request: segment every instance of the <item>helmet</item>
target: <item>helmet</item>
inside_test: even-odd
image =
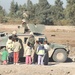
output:
[[[30,32],[30,35],[33,35],[33,32]]]
[[[13,31],[12,34],[17,34],[17,32],[15,31]]]
[[[24,19],[22,19],[22,22],[26,22],[26,20]]]

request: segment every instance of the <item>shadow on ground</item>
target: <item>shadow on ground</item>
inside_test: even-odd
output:
[[[68,62],[72,62],[74,61],[70,58],[69,58],[65,61]]]

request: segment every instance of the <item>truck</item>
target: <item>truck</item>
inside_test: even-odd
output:
[[[43,41],[41,42],[47,41],[47,38],[46,37],[42,32],[45,27],[44,25],[38,25],[40,24],[36,25],[32,24],[28,24],[29,31],[25,33],[24,32],[24,28],[19,26],[18,30],[17,31],[17,35],[19,39],[20,45],[21,43],[22,49],[20,51],[20,59],[23,59],[25,55],[24,56],[25,52],[24,54],[25,51],[24,51],[27,44],[30,36],[30,32],[34,32],[33,33],[35,40],[36,43],[36,40]],[[49,43],[50,49],[48,52],[49,56],[50,59],[51,57],[53,61],[58,62],[65,62],[67,60],[69,52],[69,49],[67,45],[63,45],[55,43]],[[6,46],[6,43],[9,35],[5,35],[4,33],[4,36],[0,36],[0,48],[2,48],[2,47]],[[44,63],[46,64],[49,62]],[[1,41],[1,39],[2,39],[2,40]],[[48,59],[48,58],[47,57],[47,59]],[[45,61],[45,60],[44,59],[44,61]]]

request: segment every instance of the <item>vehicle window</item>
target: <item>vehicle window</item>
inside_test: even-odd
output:
[[[24,38],[24,42],[26,45],[26,42],[28,38]]]
[[[1,34],[0,37],[6,36],[5,35],[5,34]]]

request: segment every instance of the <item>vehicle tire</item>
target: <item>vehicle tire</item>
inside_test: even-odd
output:
[[[54,53],[53,54],[52,59],[53,57],[53,61],[58,62],[65,62],[67,59],[67,51],[63,49],[56,49]]]

